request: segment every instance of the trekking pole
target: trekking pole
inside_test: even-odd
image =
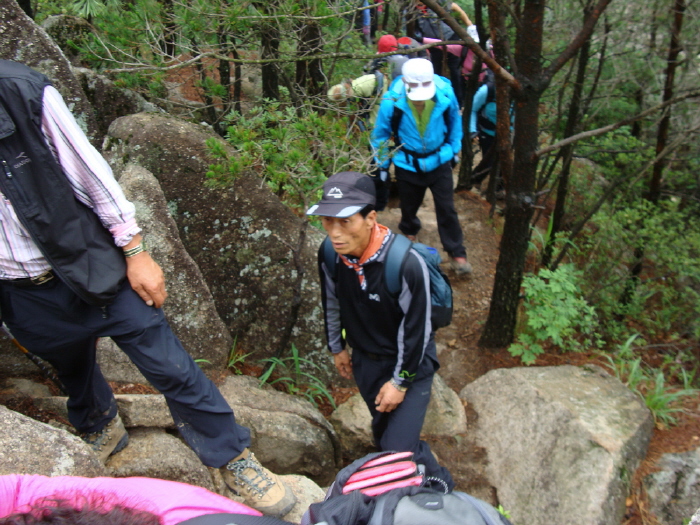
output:
[[[22,346],[16,338],[12,334],[7,326],[2,322],[2,329],[11,340],[11,341],[19,350],[23,352],[26,357],[39,367],[46,377],[50,380],[60,389],[63,394],[67,395],[67,390],[55,372],[50,366],[49,364]]]

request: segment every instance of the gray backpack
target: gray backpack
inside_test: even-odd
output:
[[[359,490],[343,491],[347,483],[371,461],[397,454],[388,451],[368,455],[352,463],[340,471],[329,489],[323,502],[312,504],[302,517],[301,525],[508,525],[512,524],[489,503],[464,493],[456,491],[444,493],[425,486],[405,486],[388,490],[373,497]]]

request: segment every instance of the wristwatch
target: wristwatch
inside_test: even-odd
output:
[[[400,385],[394,378],[391,378],[390,381],[391,385],[401,392],[406,392],[408,387]]]

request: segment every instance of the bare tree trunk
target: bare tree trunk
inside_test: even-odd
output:
[[[543,252],[542,265],[548,267],[551,260],[556,234],[562,230],[566,212],[566,197],[567,199],[571,164],[575,145],[571,144],[562,148],[561,155],[563,160],[562,167],[557,186],[557,192],[554,210],[552,216],[552,226]],[[584,43],[579,51],[577,75],[573,88],[567,119],[564,138],[572,136],[577,132],[580,112],[580,107],[591,47],[591,41],[589,37]],[[588,15],[589,4],[584,15],[584,20]]]
[[[686,4],[685,0],[674,0],[674,23],[672,31],[668,57],[665,84],[664,88],[663,101],[665,102],[673,98],[675,74],[678,63],[678,56],[681,50],[680,35],[683,23],[684,15]],[[666,159],[661,159],[655,162],[649,192],[649,200],[653,203],[657,203],[660,195],[660,189],[661,179],[666,163]],[[657,157],[665,148],[668,141],[668,133],[670,126],[670,109],[668,109],[660,122],[657,137],[656,153]]]
[[[680,37],[686,5],[684,0],[674,0],[674,21],[669,48],[663,98],[663,103],[673,98],[675,73],[677,65],[678,56],[681,50]],[[668,142],[668,134],[670,126],[670,117],[671,109],[667,108],[659,124],[657,135],[656,153],[657,159],[654,163],[647,199],[653,204],[657,204],[660,196],[661,180],[666,163],[666,158],[659,158],[661,153],[665,150]],[[625,306],[631,301],[639,282],[643,269],[644,247],[636,247],[635,252],[635,262],[632,267],[624,290],[619,302]]]
[[[312,60],[298,60],[296,63],[295,84],[300,90],[308,96],[318,96],[324,91],[325,83],[325,79],[322,69],[322,63],[320,59],[314,59]],[[298,56],[302,57],[322,53],[322,36],[320,28],[317,22],[313,21],[309,21],[302,26],[299,32],[299,42],[297,50]]]
[[[536,179],[537,159],[533,154],[538,148],[538,109],[541,93],[546,86],[536,84],[543,74],[539,57],[541,52],[545,1],[525,0],[521,23],[528,31],[518,31],[515,62],[517,67],[516,76],[524,87],[517,94],[514,140],[515,157],[510,154],[510,129],[508,86],[503,82],[497,83],[496,103],[498,112],[496,148],[501,160],[501,170],[506,191],[505,225],[500,247],[500,255],[497,265],[491,307],[479,343],[482,347],[501,347],[512,343],[515,330],[522,278],[529,238],[529,226],[533,211],[533,191]],[[494,35],[494,46],[499,46],[505,37],[501,32],[505,26],[498,0],[489,0],[489,13]]]
[[[473,98],[479,86],[479,76],[482,66],[482,61],[479,56],[475,56],[471,73],[466,83],[463,101],[463,116],[462,120],[464,135],[462,142],[462,152],[457,184],[455,191],[466,190],[471,188],[471,182],[474,155],[472,147],[472,140],[470,132],[470,124]],[[480,29],[483,21],[481,0],[475,0],[474,5],[474,22]],[[482,30],[481,46],[485,49],[486,35]]]
[[[162,4],[164,25],[164,32],[162,40],[159,43],[161,49],[166,56],[171,57],[175,57],[176,49],[176,36],[178,28],[174,21],[173,6],[172,0],[164,0]]]
[[[263,21],[260,25],[261,53],[261,59],[279,59],[280,34],[279,27],[275,22]],[[263,63],[261,68],[262,86],[262,95],[264,99],[279,100],[279,76],[278,65],[274,62]],[[254,4],[263,14],[274,14],[276,6],[275,2]]]
[[[242,79],[242,68],[240,62],[235,62],[234,69],[233,98],[233,109],[240,114],[241,112]],[[234,41],[232,51],[232,55],[234,59],[239,59],[240,57]]]

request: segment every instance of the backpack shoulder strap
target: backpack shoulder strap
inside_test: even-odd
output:
[[[391,118],[391,125],[392,135],[394,140],[394,144],[397,145],[401,144],[399,137],[399,128],[404,112],[396,107],[395,103],[393,107],[393,112]]]
[[[332,279],[335,281],[337,280],[337,273],[336,266],[337,254],[333,247],[331,241],[327,235],[322,244],[323,261],[327,268]]]
[[[378,70],[374,70],[373,72],[375,76],[375,81],[376,79],[374,93],[375,95],[379,95],[381,96],[383,90],[384,84],[384,74],[380,71]]]
[[[390,294],[397,295],[401,288],[401,281],[403,264],[410,249],[412,244],[410,240],[403,235],[396,234],[389,247],[384,262],[384,274],[385,285]]]

